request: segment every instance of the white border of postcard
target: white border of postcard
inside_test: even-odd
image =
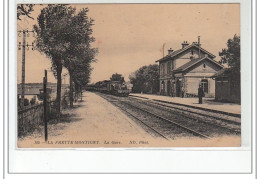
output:
[[[16,99],[14,94],[16,94],[16,35],[16,3],[69,3],[68,1],[63,0],[41,0],[40,2],[35,0],[21,0],[17,1],[11,0],[9,2],[9,64],[9,100],[9,120],[5,119],[9,126],[8,133],[9,141],[9,153],[8,157],[9,165],[8,169],[10,173],[251,173],[252,167],[252,139],[251,135],[253,131],[251,130],[252,110],[252,93],[252,73],[251,69],[252,65],[252,60],[247,61],[243,60],[241,62],[242,103],[241,107],[242,139],[242,147],[237,147],[227,148],[223,147],[219,148],[137,148],[110,149],[112,148],[84,149],[16,149],[16,135],[15,131],[16,117]],[[251,6],[251,1],[247,0],[236,1],[214,0],[201,1],[191,0],[186,0],[185,3],[240,3],[241,7],[241,59],[252,59],[251,35],[252,31]],[[101,0],[97,1],[91,0],[87,1],[81,0],[75,0],[70,3],[112,3],[112,2],[121,3],[181,3],[176,0],[169,0],[157,1],[153,0],[145,1],[115,1]]]

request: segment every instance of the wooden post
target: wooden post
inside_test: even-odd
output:
[[[48,139],[48,135],[47,124],[47,70],[45,70],[45,77],[43,78],[43,82],[44,98],[44,103],[43,101],[44,105],[44,121],[45,141],[49,140]]]

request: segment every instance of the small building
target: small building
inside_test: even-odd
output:
[[[225,102],[229,102],[240,103],[241,101],[241,95],[240,76],[240,72],[237,71],[230,68],[226,68],[221,70],[211,77],[215,80],[215,100]]]
[[[198,88],[201,84],[204,91],[206,97],[209,96],[213,97],[215,93],[215,82],[211,77],[217,72],[224,67],[214,60],[215,56],[211,53],[201,47],[198,43],[194,42],[191,44],[187,43],[187,41],[183,41],[181,49],[175,51],[171,49],[168,51],[168,55],[156,61],[159,62],[160,78],[160,94],[163,95],[176,97],[180,97],[184,94],[184,97],[195,97],[198,93]]]

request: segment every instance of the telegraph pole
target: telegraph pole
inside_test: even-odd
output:
[[[22,103],[21,107],[24,108],[24,96],[25,88],[24,90],[25,84],[25,51],[26,37],[26,33],[27,32],[23,31],[23,38],[22,53],[22,88],[21,99],[21,103]]]
[[[21,31],[18,31],[18,36],[21,33],[23,33],[23,41],[22,46],[20,42],[19,41],[18,50],[21,50],[21,45],[22,47],[22,77],[21,84],[22,82],[21,87],[22,88],[21,95],[21,106],[23,110],[24,106],[24,101],[25,85],[25,56],[26,58],[25,54],[25,50],[26,46],[28,51],[29,50],[29,46],[33,46],[32,47],[32,50],[35,50],[33,49],[34,43],[33,43],[30,45],[27,43],[26,45],[26,34],[28,38],[29,37],[29,33],[32,32],[34,33],[34,31],[23,30],[19,30]]]

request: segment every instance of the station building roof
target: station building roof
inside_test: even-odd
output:
[[[164,57],[156,61],[157,62],[165,61],[178,55],[181,54],[181,53],[191,49],[191,48],[195,48],[199,49],[199,48],[198,44],[194,43],[191,44],[185,47],[178,50],[176,50],[172,52]],[[200,47],[200,50],[206,54],[211,58],[214,58],[217,57],[206,50]]]
[[[219,65],[222,69],[224,67],[216,61],[212,59],[207,56],[206,56],[204,57],[203,57],[191,60],[190,62],[186,63],[183,65],[172,71],[175,73],[178,72],[182,72],[199,63],[200,62],[204,61],[202,60],[207,60],[217,65],[218,67]]]

